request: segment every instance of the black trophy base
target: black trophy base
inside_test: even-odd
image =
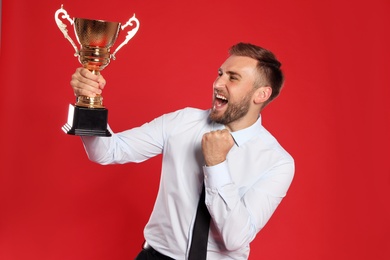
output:
[[[86,136],[111,136],[111,133],[108,131],[107,126],[108,110],[104,108],[88,108],[75,106],[71,104],[69,105],[68,122],[61,128],[64,132],[71,135]]]

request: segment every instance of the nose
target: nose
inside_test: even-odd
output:
[[[226,83],[222,76],[218,76],[214,82],[213,86],[215,90],[216,89],[222,88],[226,86]]]

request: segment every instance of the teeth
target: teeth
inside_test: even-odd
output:
[[[227,100],[227,98],[219,94],[217,94],[216,97],[223,100]]]

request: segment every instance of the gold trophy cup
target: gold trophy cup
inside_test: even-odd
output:
[[[115,59],[115,54],[137,33],[140,23],[134,14],[122,27],[120,23],[98,20],[94,20],[78,18],[71,19],[63,7],[63,6],[55,12],[55,20],[59,28],[66,38],[72,45],[75,51],[75,55],[79,60],[82,65],[93,73],[97,75],[109,64],[111,59]],[[107,130],[108,111],[103,105],[103,98],[100,94],[95,97],[81,96],[76,96],[76,104],[69,104],[68,121],[61,129],[67,134],[83,136],[111,136],[111,133]],[[127,36],[123,43],[118,46],[111,55],[110,49],[114,44],[121,30],[125,29],[128,26],[132,26],[131,30],[127,32]],[[76,37],[80,45],[80,51],[77,47],[72,39],[69,35],[65,25],[61,19],[67,20],[74,28]],[[132,22],[136,23],[135,28]]]

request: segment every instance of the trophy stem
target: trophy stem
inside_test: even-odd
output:
[[[103,70],[110,62],[110,50],[109,48],[90,46],[82,46],[80,50],[80,54],[79,59],[80,63],[86,68],[91,71],[97,71],[100,75],[99,71]]]
[[[77,96],[75,105],[79,107],[94,108],[104,108],[103,103],[103,97],[100,95],[96,95],[95,97],[81,96]]]
[[[96,75],[100,75],[100,70],[90,70],[92,74]]]

